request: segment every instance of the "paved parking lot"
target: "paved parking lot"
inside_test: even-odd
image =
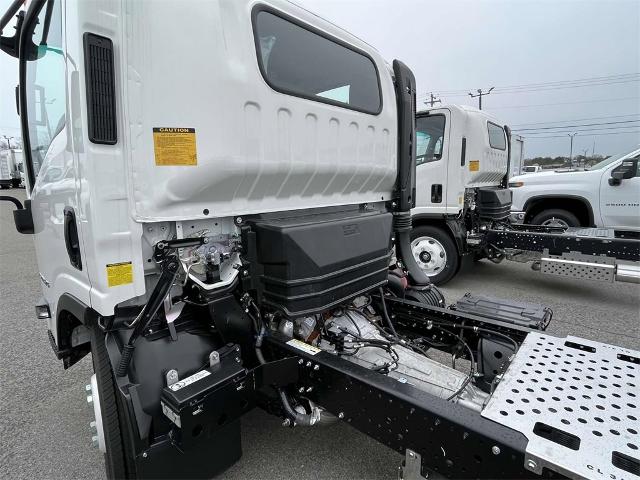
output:
[[[0,337],[0,479],[71,478],[104,478],[101,455],[90,446],[89,424],[91,413],[84,399],[84,387],[92,372],[88,357],[66,372],[53,355],[46,336],[46,327],[33,316],[33,305],[41,294],[32,242],[29,236],[18,235],[14,230],[10,204],[1,202],[0,209],[0,311],[2,315]],[[509,264],[496,265],[484,261],[477,264],[465,263],[460,275],[443,289],[450,302],[469,292],[547,304],[556,312],[550,331],[561,335],[572,334],[640,350],[640,285],[604,284],[546,277],[530,270],[527,265]],[[284,429],[276,419],[257,410],[243,419],[243,459],[223,476],[230,479],[309,478],[378,478],[395,479],[400,456],[344,424],[312,429]],[[12,190],[11,194],[24,198],[24,191]]]

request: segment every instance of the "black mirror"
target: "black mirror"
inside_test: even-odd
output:
[[[621,180],[625,178],[625,172],[623,171],[613,171],[611,175],[612,178],[617,180]]]
[[[0,201],[8,201],[13,203],[16,207],[16,208],[13,212],[15,226],[18,232],[24,234],[34,234],[34,227],[31,209],[31,201],[26,199],[24,206],[22,204],[17,198],[10,196],[0,196]]]

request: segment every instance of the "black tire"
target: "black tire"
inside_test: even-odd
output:
[[[432,282],[436,285],[443,285],[454,277],[459,268],[460,262],[460,257],[455,243],[453,239],[445,229],[435,226],[419,226],[412,229],[411,238],[412,242],[416,239],[422,237],[431,237],[441,244],[444,249],[446,256],[446,262],[444,267],[437,274],[431,274],[426,272]]]
[[[552,220],[554,218],[560,221],[566,223],[570,227],[577,227],[581,226],[579,219],[572,213],[566,210],[560,209],[549,209],[541,212],[534,216],[530,224],[541,225],[546,221]]]
[[[126,450],[124,444],[121,425],[122,419],[121,411],[122,407],[116,395],[115,379],[108,356],[105,344],[105,335],[96,325],[90,328],[91,348],[94,372],[96,375],[105,441],[106,453],[104,454],[107,479],[123,479],[136,478],[131,473],[133,469],[133,459],[127,458]]]

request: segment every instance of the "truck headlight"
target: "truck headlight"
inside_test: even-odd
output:
[[[524,186],[524,182],[520,181],[515,181],[517,182],[509,182],[508,186],[511,188],[515,188]]]

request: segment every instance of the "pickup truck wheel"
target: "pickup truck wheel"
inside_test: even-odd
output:
[[[535,215],[531,221],[532,224],[548,226],[575,227],[580,227],[580,222],[574,214],[568,211],[561,209],[548,209],[550,210],[545,210]]]
[[[447,282],[454,276],[458,269],[459,263],[459,256],[456,245],[450,235],[443,228],[432,226],[420,226],[412,229],[411,240],[411,244],[412,252],[417,263],[434,284],[441,285]]]
[[[133,471],[133,458],[128,458],[125,448],[122,433],[121,423],[122,419],[122,404],[118,401],[113,371],[108,356],[105,344],[105,335],[97,326],[93,326],[90,330],[91,348],[94,372],[91,381],[91,388],[87,390],[92,399],[96,420],[96,434],[94,438],[94,443],[104,454],[107,479],[124,479],[135,478]]]

